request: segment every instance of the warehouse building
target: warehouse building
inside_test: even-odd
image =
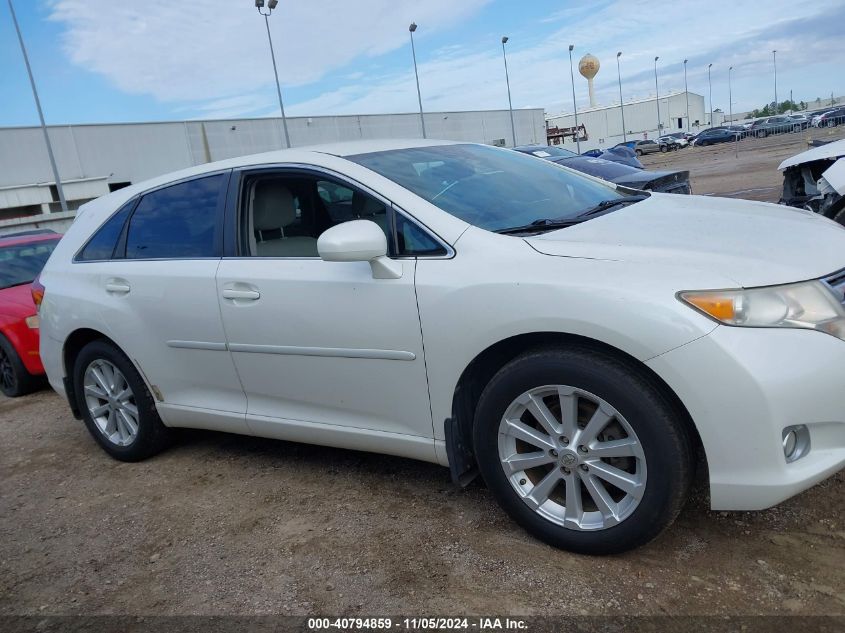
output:
[[[606,106],[598,106],[578,111],[578,127],[583,126],[580,143],[582,151],[596,148],[600,149],[610,147],[623,141],[623,112],[627,140],[653,139],[664,134],[688,130],[693,133],[712,125],[719,125],[722,121],[721,112],[715,112],[712,118],[705,108],[705,98],[699,94],[682,92],[669,92],[659,98],[661,133],[657,133],[658,118],[657,103],[654,96],[625,102],[621,108],[618,103]],[[546,118],[549,130],[576,128],[575,116],[572,112]],[[566,135],[552,140],[575,147],[576,143],[574,135]],[[687,119],[687,95],[689,100],[689,116]]]
[[[69,211],[62,212],[41,129],[37,127],[0,128],[0,234],[31,228],[50,228],[61,232],[70,224],[77,208],[89,200],[136,182],[176,170],[223,159],[280,149],[285,145],[281,118],[53,126],[48,128]],[[312,117],[287,117],[291,145],[298,146],[362,139],[419,138],[422,134],[419,113]],[[426,132],[430,138],[486,143],[501,146],[512,146],[511,116],[508,110],[425,113]],[[513,112],[517,144],[546,143],[544,109],[522,109]]]

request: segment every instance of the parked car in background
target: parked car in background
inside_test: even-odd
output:
[[[836,473],[845,466],[845,394],[841,388],[845,353],[845,309],[842,302],[845,231],[820,216],[780,206],[730,199],[631,192],[524,154],[492,146],[415,139],[356,142],[286,150],[208,163],[122,189],[85,204],[41,273],[41,350],[50,383],[109,456],[125,461],[138,461],[166,448],[172,427],[202,428],[403,456],[449,466],[454,482],[465,485],[480,473],[492,496],[517,523],[550,545],[590,554],[621,552],[650,542],[677,518],[689,494],[698,463],[709,480],[709,503],[714,510],[758,510],[775,505]],[[370,477],[390,496],[395,477],[374,471]]]
[[[799,124],[802,130],[806,129],[810,126],[811,118],[808,114],[804,113],[798,113],[794,114],[788,115],[788,118],[792,121]]]
[[[794,132],[799,132],[802,128],[801,122],[793,121],[789,116],[783,115],[754,120],[748,131],[749,135],[761,138],[771,135]]]
[[[732,130],[725,127],[716,127],[704,130],[697,134],[692,143],[695,146],[704,146],[721,143],[734,141],[738,139],[743,132]]]
[[[39,320],[32,295],[33,289],[32,284],[62,236],[50,231],[32,231],[0,236],[0,391],[8,397],[16,397],[31,392],[41,385],[44,371],[39,354]]]
[[[694,137],[694,134],[686,132],[676,132],[670,134],[664,135],[676,139],[680,142],[682,147],[685,147],[689,145],[689,141]]]
[[[635,141],[631,147],[638,156],[640,156],[661,151],[660,150],[660,145],[653,140],[649,139],[645,140],[641,140]]]
[[[812,114],[811,118],[810,123],[812,127],[819,127],[819,123],[824,115],[833,110],[827,110],[823,111],[819,111]]]
[[[513,148],[517,151],[550,161],[628,188],[671,193],[687,194],[691,193],[688,171],[672,170],[646,170],[615,162],[593,157],[582,156],[559,148],[540,145],[529,145]]]
[[[845,107],[838,108],[825,113],[820,116],[817,123],[817,127],[832,127],[845,124]]]
[[[640,169],[644,168],[643,164],[639,161],[634,150],[626,145],[617,145],[604,150],[595,149],[580,153],[583,156],[597,158],[601,158],[612,162],[616,162]]]
[[[661,152],[675,151],[680,149],[688,144],[685,139],[680,139],[668,135],[657,138],[657,142]]]
[[[785,160],[780,164],[779,169],[784,172],[783,191],[779,203],[813,211],[831,219],[845,226],[845,139],[814,147]]]

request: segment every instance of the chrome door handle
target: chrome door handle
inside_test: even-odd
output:
[[[104,286],[106,291],[110,293],[121,294],[126,294],[130,292],[131,288],[129,284],[122,280],[111,280],[106,282]]]
[[[258,300],[260,297],[260,293],[255,290],[242,290],[227,288],[222,291],[222,297],[226,299],[239,300]]]

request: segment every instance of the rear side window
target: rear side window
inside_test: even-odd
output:
[[[141,198],[129,222],[126,240],[125,258],[130,259],[161,258],[165,259],[219,257],[217,233],[220,225],[218,212],[227,177],[224,173],[181,183],[153,191]]]
[[[112,259],[117,244],[127,218],[135,204],[136,198],[126,204],[105,223],[94,235],[85,246],[77,257],[77,261],[92,261]]]

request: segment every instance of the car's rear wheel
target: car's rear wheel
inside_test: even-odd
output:
[[[115,346],[105,341],[93,341],[81,350],[74,364],[74,389],[86,426],[93,437],[108,454],[121,461],[139,461],[155,454],[167,446],[170,436],[169,430],[163,424],[156,410],[153,398],[132,362]]]
[[[5,337],[0,334],[0,392],[9,397],[18,397],[36,390],[40,385],[39,378],[29,373],[15,349]]]
[[[606,554],[624,551],[648,543],[674,520],[687,497],[693,469],[692,451],[683,421],[661,392],[631,365],[586,349],[537,351],[519,357],[500,370],[484,390],[477,408],[474,427],[474,443],[480,471],[495,498],[514,520],[543,541],[560,548],[588,554]]]
[[[643,155],[643,151],[640,149],[636,149],[635,152],[637,156],[641,156]]]
[[[660,151],[664,153],[668,152],[669,151],[669,147],[665,145],[661,145],[663,146],[660,146]]]

